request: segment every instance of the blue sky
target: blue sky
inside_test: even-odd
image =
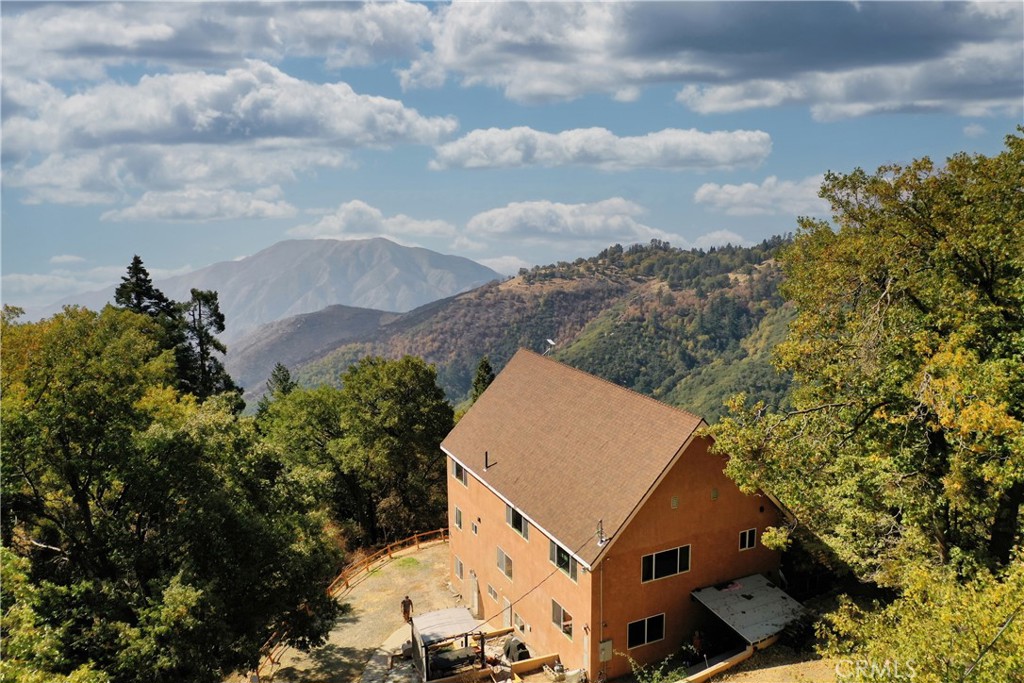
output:
[[[590,256],[609,244],[666,239],[679,247],[752,242],[795,229],[797,215],[828,215],[815,193],[822,173],[967,152],[996,154],[1022,117],[1024,98],[1024,10],[1021,3],[763,2],[452,3],[32,3],[2,3],[2,301],[32,307],[115,283],[134,253],[140,255],[156,278],[251,254],[286,238],[385,238],[465,256],[510,274],[522,266]]]

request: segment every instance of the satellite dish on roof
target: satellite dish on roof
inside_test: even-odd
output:
[[[550,339],[546,339],[546,341],[549,346],[544,352],[542,355],[547,355],[548,352],[553,349],[556,344],[555,340]]]

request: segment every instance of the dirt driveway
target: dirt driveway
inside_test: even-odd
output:
[[[396,553],[394,559],[355,579],[351,591],[340,600],[352,609],[340,618],[325,644],[307,654],[292,650],[286,653],[271,677],[264,676],[263,680],[293,683],[357,683],[367,662],[378,646],[402,625],[401,600],[408,594],[414,603],[414,614],[460,605],[458,598],[451,593],[447,585],[449,550],[447,543],[438,542],[419,550],[412,548]]]

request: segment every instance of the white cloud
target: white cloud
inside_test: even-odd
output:
[[[942,111],[966,115],[1021,113],[1022,13],[1019,3],[992,4],[872,3],[855,6],[844,3],[762,3],[758,5],[723,3],[454,3],[438,10],[432,49],[398,71],[404,87],[438,87],[451,74],[464,85],[500,88],[508,99],[533,103],[575,99],[591,93],[601,93],[623,102],[635,101],[643,89],[653,84],[676,83],[681,86],[679,101],[703,114],[796,104],[811,107],[817,120],[828,120],[883,112]]]
[[[707,204],[718,210],[730,215],[774,215],[778,214],[799,215],[828,215],[829,204],[817,196],[824,176],[818,175],[798,181],[779,180],[776,176],[767,177],[760,185],[753,183],[745,183],[740,185],[708,183],[701,185],[694,194],[694,202],[702,204]]]
[[[281,199],[282,193],[278,185],[252,192],[245,192],[233,190],[212,190],[189,186],[183,190],[163,192],[153,191],[144,193],[139,201],[129,207],[106,212],[101,216],[101,220],[122,221],[184,221],[199,222],[216,220],[281,218],[295,215],[298,211],[293,205]]]
[[[620,241],[648,241],[652,239],[674,239],[678,242],[678,237],[646,225],[636,219],[646,212],[639,204],[617,197],[591,203],[571,204],[557,203],[545,200],[513,203],[475,215],[467,223],[466,232],[474,236],[522,240],[532,243],[550,243],[583,242],[591,244]]]
[[[451,237],[455,235],[455,226],[441,220],[418,220],[402,214],[387,217],[379,209],[359,200],[352,200],[341,205],[333,212],[313,223],[297,226],[289,230],[288,234],[298,237],[325,238],[359,238],[386,235],[392,237]]]
[[[642,136],[620,137],[603,128],[572,129],[555,134],[535,130],[528,127],[518,127],[510,129],[478,129],[457,140],[435,147],[436,158],[429,163],[431,169],[462,168],[497,168],[502,167],[586,165],[608,170],[622,170],[642,168],[658,168],[680,170],[730,169],[739,166],[757,166],[769,155],[772,145],[770,135],[762,131],[724,131],[704,132],[693,129],[667,129]]]
[[[512,275],[517,274],[520,268],[530,268],[532,264],[516,256],[510,255],[483,259],[479,259],[478,262],[504,275]]]
[[[234,3],[140,3],[67,4],[8,11],[5,7],[3,30],[5,72],[32,78],[49,78],[102,80],[111,69],[128,64],[144,63],[179,70],[195,68],[217,68],[236,63],[240,55],[277,61],[288,56],[313,56],[325,58],[330,68],[370,64],[388,60],[416,58],[421,45],[430,39],[431,13],[427,6],[410,2],[301,4],[297,3],[238,4]]]
[[[98,148],[113,144],[226,144],[270,140],[301,140],[345,148],[385,146],[401,143],[430,144],[455,131],[457,124],[452,117],[424,117],[398,100],[356,93],[346,82],[318,84],[297,79],[264,62],[250,59],[245,66],[219,74],[196,72],[144,76],[136,85],[105,83],[59,99],[39,98],[47,104],[32,117],[20,113],[6,119],[4,131],[5,152],[18,155],[33,151],[52,152],[58,150]]]
[[[212,190],[231,188],[252,192],[252,187],[288,182],[319,168],[336,168],[349,163],[349,150],[362,147],[387,147],[399,144],[432,144],[457,129],[452,117],[425,117],[395,99],[358,94],[346,82],[319,84],[298,80],[263,62],[249,61],[246,66],[218,74],[198,72],[145,76],[135,85],[105,83],[68,96],[22,87],[21,106],[4,121],[5,186],[25,188],[27,203],[99,204],[130,201],[140,191],[165,192],[182,191],[191,186]]]
[[[80,263],[85,261],[86,259],[80,256],[69,254],[53,255],[49,260],[49,264],[61,264]]]
[[[787,79],[756,79],[723,85],[687,85],[677,94],[677,100],[702,115],[797,104],[809,106],[814,120],[827,121],[885,113],[911,111],[941,111],[966,116],[1015,115],[1024,109],[1020,97],[996,95],[1002,88],[997,84],[1024,62],[1024,45],[1019,41],[997,41],[984,45],[968,44],[936,58],[908,64],[891,64],[829,72],[819,71],[796,74]],[[974,96],[966,97],[965,91],[973,92]]]
[[[728,245],[739,246],[748,246],[752,243],[740,235],[734,232],[727,230],[717,230],[702,235],[692,242],[693,247],[705,250],[713,246],[724,246]]]
[[[56,268],[46,273],[12,273],[4,274],[1,279],[4,301],[27,307],[42,307],[76,295],[101,289],[118,283],[125,272],[125,266],[99,266],[82,270],[70,270],[66,268]],[[151,277],[155,280],[182,274],[193,270],[192,266],[171,269],[147,267]],[[61,261],[64,265],[74,263],[69,261]]]
[[[987,129],[980,124],[972,123],[964,127],[963,131],[965,136],[972,138],[979,137],[987,133]]]

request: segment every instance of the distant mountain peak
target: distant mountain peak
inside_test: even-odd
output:
[[[282,241],[238,260],[219,262],[186,274],[154,282],[171,299],[186,300],[192,288],[216,290],[228,325],[223,339],[229,343],[255,327],[291,316],[313,312],[336,304],[386,311],[404,312],[430,302],[472,289],[501,276],[493,270],[464,257],[443,254],[424,248],[402,246],[383,237],[344,240],[328,239],[291,239]],[[69,302],[97,309],[113,299],[114,285],[106,289],[70,298],[42,313],[47,316]]]

